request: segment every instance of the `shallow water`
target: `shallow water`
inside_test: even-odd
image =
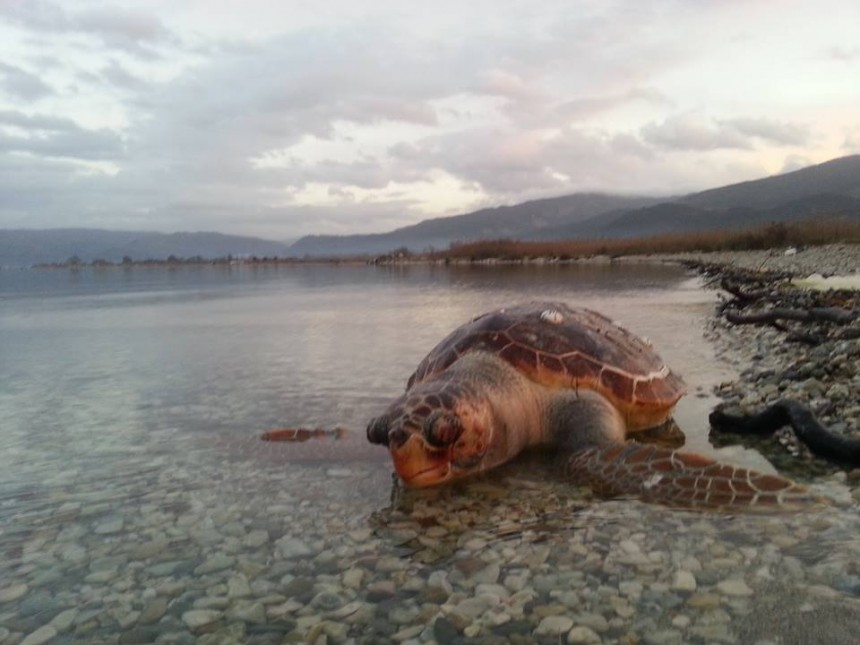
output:
[[[675,416],[691,447],[734,463],[769,469],[762,457],[748,449],[711,449],[705,422],[713,385],[732,376],[702,335],[713,297],[676,267],[647,266],[439,267],[351,267],[209,268],[0,272],[0,645],[33,633],[60,642],[223,642],[341,641],[534,642],[599,638],[607,642],[853,642],[860,625],[860,536],[856,509],[830,508],[813,513],[765,516],[692,514],[621,500],[598,500],[558,479],[540,458],[527,458],[473,482],[427,491],[405,491],[395,484],[385,450],[365,443],[363,425],[399,393],[422,356],[449,331],[479,312],[516,301],[555,298],[601,310],[652,342],[690,387]],[[288,424],[351,429],[345,440],[289,445],[258,442],[259,431]]]

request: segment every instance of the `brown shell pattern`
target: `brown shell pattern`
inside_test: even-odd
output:
[[[626,417],[630,430],[648,429],[665,421],[677,401],[685,392],[683,381],[669,369],[649,345],[601,314],[584,308],[573,308],[561,303],[530,303],[506,308],[479,317],[455,330],[428,354],[408,381],[407,389],[445,369],[469,351],[484,351],[498,355],[533,380],[548,387],[593,389],[606,396]]]

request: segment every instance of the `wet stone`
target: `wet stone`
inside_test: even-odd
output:
[[[141,627],[139,626],[124,631],[119,635],[119,645],[144,645],[155,642],[162,633],[159,627],[151,626]]]
[[[69,629],[72,625],[79,612],[75,607],[61,612],[54,617],[49,623],[56,629],[59,634]]]
[[[264,530],[253,530],[244,537],[242,542],[245,547],[252,548],[258,548],[269,542],[269,533]]]
[[[216,622],[221,619],[223,615],[221,611],[213,610],[191,610],[182,613],[182,620],[190,629],[196,629]]]
[[[57,637],[57,631],[52,625],[46,625],[37,629],[28,635],[21,641],[20,645],[42,645]]]
[[[194,570],[195,575],[204,575],[224,570],[232,567],[235,565],[236,561],[235,557],[224,554],[217,554],[209,558],[197,567]]]
[[[389,580],[384,580],[372,583],[366,587],[365,598],[370,602],[379,602],[390,598],[394,596],[396,592],[396,587],[393,581]]]
[[[513,620],[497,626],[492,627],[492,633],[504,637],[514,638],[529,635],[532,631],[534,627],[533,624],[525,620]]]
[[[155,598],[144,606],[144,607],[139,618],[139,623],[146,625],[156,623],[163,617],[167,610],[168,606],[167,600],[164,598]]]
[[[567,635],[567,642],[573,644],[598,644],[603,642],[601,637],[593,630],[587,626],[579,625],[572,628]]]
[[[166,550],[169,545],[168,540],[154,540],[139,545],[130,552],[130,557],[134,560],[144,560],[156,557]]]
[[[744,597],[753,595],[753,590],[742,580],[730,579],[719,582],[717,585],[718,590],[725,595],[732,596],[740,596]]]
[[[261,602],[243,602],[233,607],[227,611],[227,617],[233,620],[238,620],[251,623],[267,623],[265,608]]]
[[[93,531],[99,535],[109,535],[118,533],[124,528],[124,519],[118,516],[105,519],[95,525]]]
[[[587,627],[597,632],[605,632],[610,628],[607,620],[603,615],[595,613],[582,613],[574,615],[575,624]]]
[[[719,595],[710,593],[696,593],[687,600],[687,605],[694,608],[703,609],[719,607],[721,602],[721,599]]]
[[[294,559],[309,556],[313,554],[312,549],[303,541],[297,538],[287,536],[278,540],[275,544],[279,555],[284,559]]]
[[[672,589],[679,591],[684,591],[691,592],[696,590],[697,586],[697,582],[695,576],[689,571],[681,569],[675,572],[672,583]]]
[[[291,580],[282,587],[281,592],[288,597],[295,598],[301,600],[310,600],[313,592],[314,582],[312,579],[305,577],[298,577]]]
[[[21,598],[28,592],[28,586],[25,584],[17,584],[6,587],[0,587],[0,604],[12,602]]]
[[[573,620],[567,616],[557,615],[545,616],[540,622],[535,630],[535,634],[540,635],[559,635],[567,633],[573,626]]]
[[[244,576],[235,576],[228,579],[227,586],[228,590],[227,594],[229,598],[233,599],[250,597],[252,592],[247,580]]]

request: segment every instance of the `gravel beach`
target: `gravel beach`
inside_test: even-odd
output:
[[[674,261],[690,260],[705,263],[724,264],[745,269],[789,272],[799,277],[804,277],[812,274],[833,275],[860,275],[860,244],[833,244],[800,249],[775,249],[755,251],[730,251],[706,253],[683,253],[659,256],[650,256],[651,259]]]

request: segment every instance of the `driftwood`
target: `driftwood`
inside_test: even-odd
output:
[[[769,325],[786,334],[786,342],[796,342],[814,346],[830,340],[840,340],[860,337],[860,299],[855,292],[844,291],[819,291],[799,289],[791,285],[791,275],[783,272],[746,270],[722,265],[688,263],[687,267],[694,268],[707,277],[709,284],[718,285],[729,297],[724,299],[718,309],[718,315],[723,316],[728,323],[736,325]]]
[[[796,435],[815,455],[834,462],[860,468],[860,440],[846,438],[832,433],[818,422],[813,412],[806,406],[796,401],[783,399],[754,415],[730,415],[718,407],[709,415],[710,426],[717,432],[743,434],[770,435],[782,427],[788,426],[792,427]]]

